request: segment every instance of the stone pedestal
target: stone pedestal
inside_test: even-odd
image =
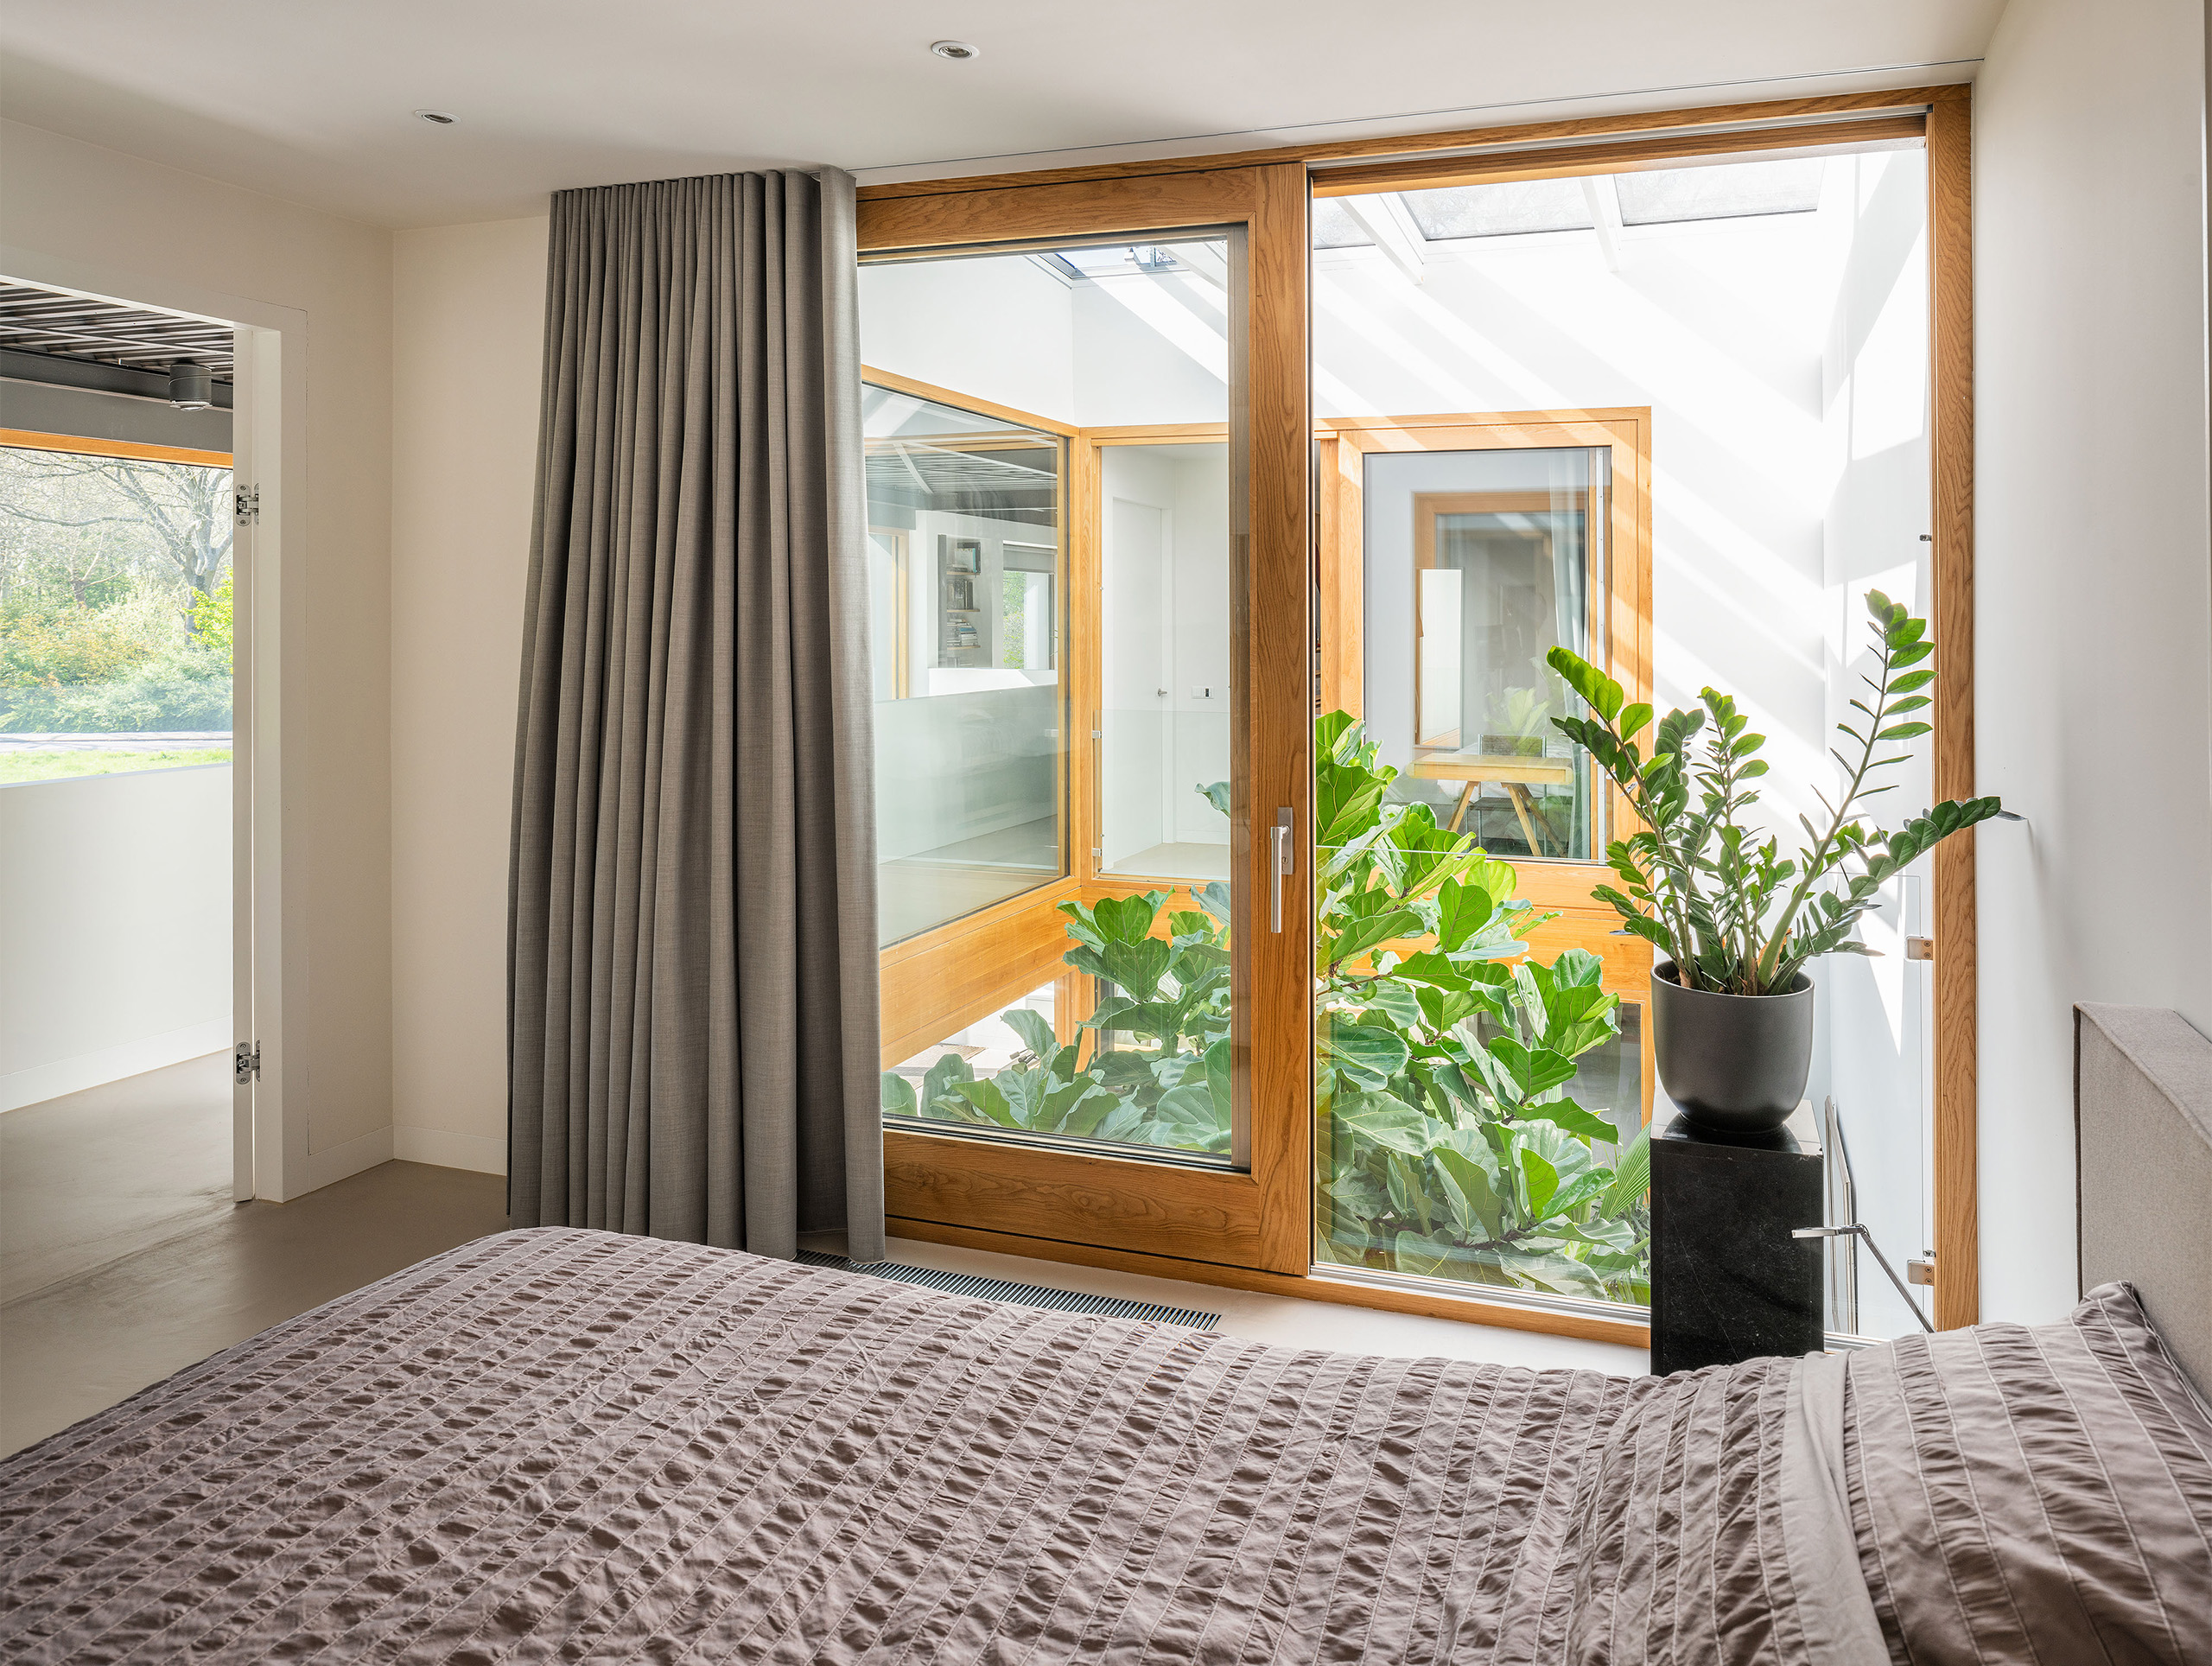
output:
[[[1651,1142],[1651,1370],[1657,1375],[1770,1355],[1794,1356],[1820,1351],[1824,1344],[1823,1241],[1792,1239],[1792,1230],[1824,1224],[1823,1159],[1811,1118],[1802,1108],[1787,1128],[1760,1135],[1708,1133],[1678,1115]]]

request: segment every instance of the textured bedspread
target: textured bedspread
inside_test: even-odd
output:
[[[1779,1487],[1797,1365],[1774,1360],[1662,1382],[1282,1350],[1195,1331],[970,1301],[743,1255],[597,1233],[544,1229],[478,1241],[263,1334],[0,1465],[6,1571],[0,1655],[10,1660],[1251,1661],[1775,1661],[1802,1659]]]

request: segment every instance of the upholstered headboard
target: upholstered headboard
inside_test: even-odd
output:
[[[2137,1285],[2149,1313],[2200,1390],[2212,1396],[2212,1043],[2177,1013],[2166,1009],[2084,1004],[2075,1010],[2075,1078],[2080,1275],[2083,1290],[2120,1278]]]

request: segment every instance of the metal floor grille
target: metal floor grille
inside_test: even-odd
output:
[[[797,1258],[804,1264],[830,1268],[907,1282],[963,1296],[1058,1310],[1183,1326],[1206,1331],[1217,1327],[1218,1314],[887,1262],[855,1265],[843,1256],[800,1250]]]

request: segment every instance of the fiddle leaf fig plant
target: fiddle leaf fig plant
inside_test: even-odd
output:
[[[1816,789],[1826,824],[1800,815],[1808,842],[1794,856],[1782,854],[1777,838],[1756,839],[1745,817],[1760,797],[1751,784],[1767,773],[1763,735],[1751,732],[1733,698],[1706,687],[1700,709],[1671,711],[1657,722],[1646,758],[1637,740],[1653,722],[1651,706],[1626,703],[1622,685],[1567,649],[1551,648],[1548,662],[1583,700],[1592,715],[1553,718],[1554,726],[1583,747],[1629,800],[1644,827],[1607,847],[1607,864],[1623,883],[1594,888],[1633,932],[1673,960],[1683,987],[1743,996],[1785,994],[1809,960],[1832,952],[1872,953],[1857,937],[1859,919],[1878,901],[1881,886],[1941,841],[2000,812],[1997,797],[1942,802],[1886,833],[1854,813],[1866,800],[1894,788],[1877,774],[1907,760],[1902,745],[1931,730],[1921,717],[1935,674],[1926,622],[1878,591],[1869,591],[1867,604],[1877,671],[1862,676],[1867,696],[1849,702],[1855,715],[1836,727],[1852,745],[1830,748],[1846,778],[1835,803]]]
[[[1314,978],[1319,1254],[1340,1263],[1637,1303],[1649,1299],[1649,1134],[1577,1100],[1578,1059],[1619,1040],[1618,996],[1603,989],[1599,961],[1572,949],[1548,966],[1529,960],[1524,935],[1544,918],[1518,898],[1516,870],[1437,823],[1432,807],[1388,797],[1399,773],[1347,714],[1331,712],[1315,724]],[[1192,909],[1172,909],[1166,890],[1064,903],[1068,967],[1094,980],[1098,1003],[1065,1044],[1043,1014],[1015,1008],[1001,1014],[1023,1050],[985,1079],[962,1051],[944,1051],[917,1081],[894,1071],[881,1079],[885,1114],[993,1129],[1228,1154],[1233,1131],[1229,886],[1218,882],[1191,888]],[[1591,1071],[1609,1097],[1619,1091],[1618,1069]],[[1198,788],[1226,813],[1226,785]]]

